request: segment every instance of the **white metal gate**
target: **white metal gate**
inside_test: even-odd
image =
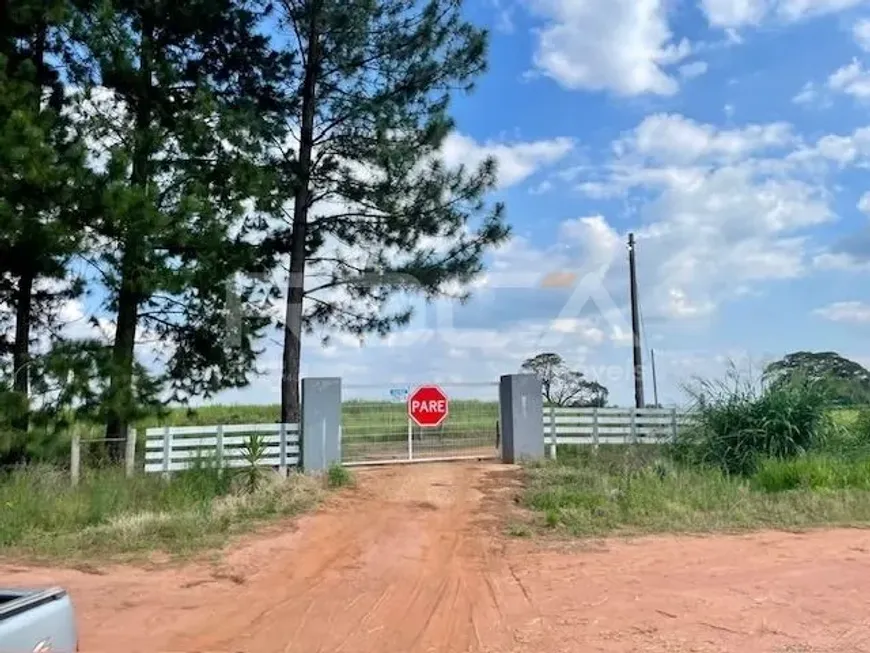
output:
[[[438,386],[447,394],[449,401],[449,414],[438,427],[418,427],[408,415],[407,398],[415,388],[429,383],[405,383],[386,385],[343,385],[342,428],[341,442],[342,460],[346,465],[357,465],[425,461],[493,458],[498,456],[500,446],[498,388],[498,382],[464,383],[437,382]]]

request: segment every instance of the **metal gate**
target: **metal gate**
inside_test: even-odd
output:
[[[448,397],[449,407],[447,417],[436,427],[420,427],[409,417],[407,400],[417,387],[430,384],[343,385],[341,448],[343,464],[357,465],[446,460],[495,458],[500,454],[498,382],[466,383],[436,383]]]

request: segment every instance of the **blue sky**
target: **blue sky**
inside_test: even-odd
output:
[[[553,351],[608,386],[615,404],[632,402],[626,234],[637,233],[645,349],[656,348],[660,402],[684,401],[681,384],[693,376],[721,375],[727,360],[755,367],[795,349],[834,350],[870,366],[870,46],[870,0],[477,0],[468,3],[469,18],[491,29],[490,70],[471,95],[455,99],[457,130],[442,151],[448,163],[473,162],[493,155],[499,163],[500,187],[494,197],[505,201],[515,238],[488,257],[489,268],[466,306],[420,307],[419,319],[403,333],[363,344],[340,334],[324,349],[315,338],[304,343],[303,370],[308,375],[341,376],[349,383],[383,387],[424,382],[492,382],[540,351]],[[277,402],[280,352],[271,344],[262,361],[263,375],[247,389],[222,394],[219,402]],[[598,305],[581,306],[591,292]],[[653,394],[647,365],[648,400]],[[588,274],[591,285],[576,285]]]

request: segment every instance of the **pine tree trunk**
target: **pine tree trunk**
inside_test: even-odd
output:
[[[301,415],[300,396],[300,371],[304,292],[306,228],[307,224],[316,102],[316,89],[319,66],[319,35],[317,31],[317,10],[312,8],[308,32],[309,50],[302,90],[302,97],[297,188],[294,203],[284,334],[282,382],[281,419],[283,423],[298,423]]]
[[[16,321],[15,338],[13,346],[13,390],[22,395],[29,401],[30,380],[31,376],[30,363],[30,346],[33,305],[33,291],[36,273],[26,265],[19,276],[15,300]],[[36,113],[40,113],[43,84],[46,76],[45,55],[47,28],[44,23],[40,23],[35,31],[32,43],[32,58],[36,71],[36,86],[33,96],[33,108]],[[14,428],[26,431],[29,425],[29,410],[14,419]],[[35,221],[37,216],[31,216]]]
[[[130,273],[124,270],[122,284],[118,299],[118,308],[116,330],[113,349],[111,377],[109,394],[110,398],[105,436],[108,451],[112,460],[118,461],[122,459],[124,451],[124,442],[120,439],[126,437],[130,413],[133,407],[132,379],[139,299],[130,287],[129,279]]]
[[[110,402],[106,427],[107,448],[112,459],[119,462],[123,457],[125,448],[123,439],[128,433],[130,415],[134,407],[133,380],[133,369],[135,358],[135,344],[139,306],[141,299],[140,289],[142,260],[137,233],[126,234],[123,247],[116,330],[113,347],[110,389]],[[152,81],[152,59],[153,25],[146,11],[140,14],[142,26],[140,52],[140,78],[144,83],[144,91],[137,104],[134,132],[135,143],[130,181],[131,187],[139,190],[146,200],[151,176],[151,126],[152,114],[150,96]]]
[[[14,371],[13,386],[14,391],[29,399],[30,379],[30,341],[34,277],[31,271],[27,270],[19,277],[15,300],[16,320],[15,339],[13,347],[13,367]],[[28,416],[26,412],[22,415],[16,417],[14,425],[17,429],[26,431],[28,427]]]

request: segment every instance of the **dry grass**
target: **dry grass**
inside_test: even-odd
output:
[[[157,551],[178,555],[222,545],[230,536],[247,531],[268,520],[294,515],[311,508],[319,502],[326,490],[325,480],[296,473],[285,479],[274,473],[267,474],[252,492],[230,474],[218,474],[212,470],[198,470],[176,475],[169,483],[150,475],[127,479],[113,469],[90,473],[77,488],[70,488],[67,476],[52,468],[38,467],[7,474],[0,482],[0,553],[31,558],[56,557],[70,558],[120,555],[129,556]]]

